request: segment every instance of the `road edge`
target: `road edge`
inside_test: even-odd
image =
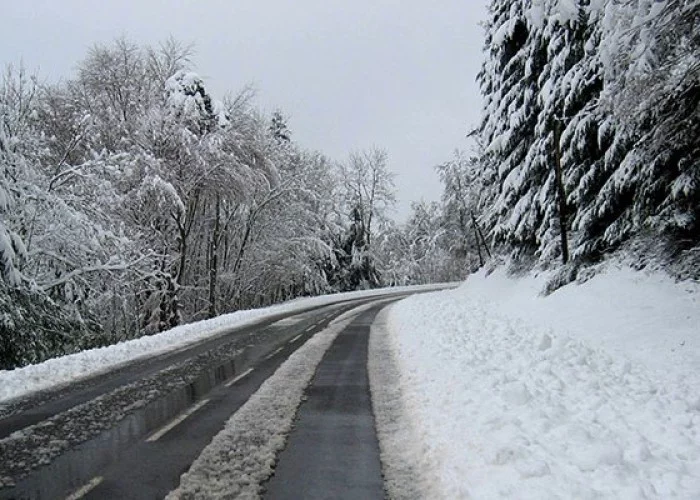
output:
[[[388,498],[398,500],[408,499],[431,498],[429,486],[430,480],[421,464],[419,442],[413,421],[405,409],[400,380],[400,373],[392,345],[388,323],[388,318],[394,303],[380,310],[370,329],[368,360],[368,369],[372,406],[380,451],[380,459]]]

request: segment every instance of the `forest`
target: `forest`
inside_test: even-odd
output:
[[[483,119],[475,133],[480,147],[474,163],[464,167],[475,180],[470,197],[495,244],[513,255],[546,263],[559,260],[570,267],[596,261],[621,248],[660,253],[663,260],[682,263],[697,278],[700,234],[700,109],[700,2],[683,0],[533,0],[529,1],[493,0],[490,4],[485,43],[486,60],[478,77],[484,99]]]
[[[700,3],[692,0],[490,0],[485,30],[484,63],[478,77],[483,99],[483,120],[467,133],[475,146],[434,167],[445,188],[440,202],[415,202],[405,224],[391,220],[395,193],[387,152],[374,146],[339,160],[300,147],[282,110],[268,115],[257,108],[250,87],[226,96],[211,96],[203,79],[194,72],[191,48],[171,39],[155,47],[137,45],[126,39],[92,47],[70,77],[48,85],[20,66],[7,66],[0,82],[0,369],[10,369],[64,354],[164,331],[174,326],[241,309],[263,306],[297,297],[384,286],[457,280],[493,259],[562,270],[562,283],[575,279],[580,270],[611,255],[629,253],[642,265],[652,256],[682,278],[700,275],[700,49]]]
[[[107,46],[93,46],[71,79],[47,86],[20,67],[7,67],[0,90],[0,368],[10,368],[85,349],[163,331],[177,325],[241,309],[263,306],[300,296],[444,279],[455,276],[439,258],[424,266],[421,261],[431,244],[419,231],[428,229],[430,210],[418,207],[413,230],[398,227],[388,216],[396,194],[385,151],[374,147],[350,154],[346,162],[338,162],[295,145],[282,111],[266,116],[254,106],[254,92],[249,88],[218,100],[208,92],[205,81],[192,71],[191,49],[171,39],[155,48],[138,46],[122,38]]]

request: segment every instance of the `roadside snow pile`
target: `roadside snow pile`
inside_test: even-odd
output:
[[[372,405],[379,444],[382,469],[387,497],[393,500],[410,500],[424,498],[431,498],[432,485],[436,483],[435,478],[429,476],[435,472],[430,463],[426,463],[420,445],[415,438],[415,427],[410,414],[405,410],[399,370],[387,330],[387,321],[392,305],[381,310],[371,326],[368,353],[368,371],[372,401]]]
[[[228,420],[223,430],[219,432],[182,477],[179,488],[169,494],[166,499],[217,498],[259,498],[262,483],[271,476],[277,454],[284,446],[288,435],[291,431],[295,414],[302,400],[303,395],[325,353],[337,336],[358,314],[372,305],[357,307],[342,315],[331,323],[329,327],[311,338],[304,345],[291,355],[245,404]]]
[[[246,310],[195,323],[183,325],[157,335],[142,337],[110,346],[88,350],[78,353],[51,359],[39,364],[7,371],[0,371],[0,402],[45,389],[60,386],[67,383],[114,369],[127,362],[177,349],[215,335],[221,334],[235,326],[245,326],[270,313],[264,310]]]
[[[393,306],[388,319],[390,340],[398,366],[403,405],[416,430],[422,466],[431,466],[433,498],[700,498],[700,286],[696,283],[675,283],[660,275],[648,275],[623,269],[610,269],[582,284],[572,284],[545,298],[538,296],[546,277],[512,280],[500,270],[490,276],[473,275],[457,290],[411,297]]]
[[[110,346],[99,348],[48,360],[42,363],[13,370],[4,371],[0,370],[0,403],[34,392],[61,386],[71,382],[111,370],[127,363],[178,349],[224,333],[233,328],[244,327],[273,316],[287,313],[302,312],[309,308],[336,303],[352,299],[385,295],[405,291],[417,291],[434,289],[452,285],[427,285],[389,288],[329,295],[310,298],[298,299],[266,308],[240,311],[224,315],[208,320],[182,325],[156,335],[142,337]]]

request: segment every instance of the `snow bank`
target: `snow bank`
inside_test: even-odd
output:
[[[690,376],[700,385],[700,283],[688,281],[678,283],[661,272],[645,273],[611,263],[602,271],[586,282],[563,287],[546,298],[539,296],[550,276],[544,273],[539,276],[515,280],[508,277],[502,268],[487,276],[482,272],[470,277],[463,287],[466,294],[478,296],[483,302],[492,302],[504,315],[525,323],[532,328],[543,328],[597,345],[601,345],[612,354],[624,356],[655,370],[671,382],[678,377],[685,379]]]
[[[329,295],[310,298],[298,299],[270,307],[252,310],[239,311],[211,319],[179,326],[159,334],[126,341],[115,345],[90,350],[49,360],[42,363],[8,371],[0,371],[0,403],[38,391],[62,386],[70,382],[99,374],[116,368],[130,362],[182,348],[186,346],[223,333],[235,327],[243,327],[272,316],[280,314],[299,312],[312,307],[336,303],[351,299],[379,296],[405,291],[423,291],[452,285],[427,285],[389,288]]]
[[[368,370],[373,410],[380,449],[380,455],[387,496],[393,500],[411,500],[421,498],[431,498],[431,485],[435,483],[435,477],[430,477],[433,470],[430,463],[422,463],[424,456],[421,448],[415,439],[415,430],[413,422],[405,408],[400,382],[400,372],[389,341],[386,322],[392,306],[388,306],[378,314],[370,329],[368,360]]]
[[[310,339],[286,360],[270,378],[266,380],[260,388],[232,417],[193,463],[188,472],[182,475],[179,488],[168,495],[167,499],[224,498],[258,498],[262,483],[271,476],[277,454],[283,447],[292,428],[293,420],[305,390],[315,373],[317,366],[339,332],[345,328],[355,316],[373,305],[367,305],[356,308],[333,321],[330,326]]]
[[[429,464],[436,479],[431,498],[700,498],[700,337],[699,284],[673,282],[665,276],[612,268],[582,284],[572,284],[545,298],[538,296],[547,276],[513,280],[500,271],[490,276],[473,275],[459,289],[408,298],[392,308],[389,318],[390,339],[399,369],[404,408],[415,429],[418,448],[422,450],[421,464]]]

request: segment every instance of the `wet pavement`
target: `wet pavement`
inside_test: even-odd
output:
[[[266,485],[265,498],[270,500],[289,499],[380,499],[385,497],[374,418],[372,411],[367,370],[367,356],[370,324],[383,304],[372,308],[361,314],[344,330],[340,332],[319,365],[314,379],[306,391],[307,400],[300,407],[294,430],[290,436],[286,447],[279,456],[274,475]]]
[[[132,499],[161,498],[178,486],[181,475],[230,418],[291,353],[343,312],[378,299],[361,298],[276,316],[247,327],[238,328],[198,344],[131,364],[54,391],[47,391],[0,407],[0,500],[12,498],[128,498]],[[336,339],[322,361],[307,393],[308,401],[300,407],[298,424],[280,458],[278,471],[267,486],[269,498],[379,498],[384,496],[378,448],[370,400],[366,368],[369,326],[380,305],[360,314]]]
[[[167,357],[171,362],[159,358],[150,363],[134,364],[131,369],[118,371],[112,379],[99,377],[94,384],[81,383],[72,391],[64,388],[65,397],[49,397],[27,410],[27,420],[22,420],[22,410],[5,420],[5,432],[14,432],[0,441],[0,498],[64,498],[88,483],[90,491],[81,492],[81,498],[161,498],[178,485],[180,476],[223,426],[225,421],[239,408],[294,350],[343,311],[356,306],[356,302],[352,305],[328,306],[278,318],[192,348],[188,352],[178,352]],[[151,441],[149,437],[182,412],[204,402],[203,406],[186,418],[174,429]],[[37,422],[39,414],[48,416]]]

